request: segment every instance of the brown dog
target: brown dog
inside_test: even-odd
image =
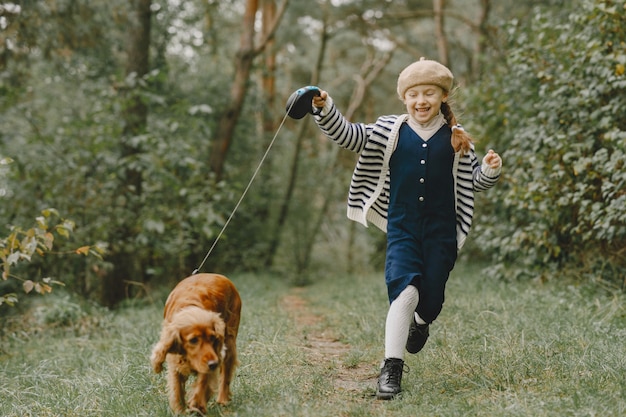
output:
[[[187,404],[190,410],[206,412],[207,401],[217,390],[219,380],[217,403],[224,405],[231,399],[230,385],[238,362],[237,358],[236,341],[240,319],[241,300],[237,290],[231,281],[224,276],[216,274],[197,274],[184,279],[172,290],[166,301],[160,339],[154,347],[151,356],[152,367],[156,373],[161,373],[163,366],[163,362],[167,359],[169,404],[175,413],[185,412],[185,384],[189,376],[193,374],[197,376],[193,392]]]

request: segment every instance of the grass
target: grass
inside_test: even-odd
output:
[[[231,277],[241,291],[244,307],[239,342],[241,364],[233,386],[234,400],[227,408],[212,406],[208,416],[299,416],[303,417],[418,416],[626,416],[626,295],[585,285],[492,282],[481,276],[480,271],[459,265],[450,280],[444,310],[431,329],[431,337],[422,353],[406,356],[410,371],[404,375],[402,397],[386,403],[373,399],[375,380],[383,353],[383,332],[387,303],[381,274],[356,277],[338,275],[324,278],[303,289],[295,289],[270,276],[237,275]],[[164,376],[151,373],[148,355],[158,336],[164,295],[154,295],[156,302],[129,302],[114,313],[82,303],[60,292],[38,299],[23,321],[4,319],[0,342],[0,416],[169,416]]]

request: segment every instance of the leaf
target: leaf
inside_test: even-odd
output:
[[[54,235],[52,233],[48,232],[44,234],[44,245],[48,250],[52,250],[53,246],[54,239]]]
[[[58,234],[66,238],[69,238],[69,231],[65,228],[62,226],[56,226],[56,230]]]
[[[40,294],[44,294],[52,292],[52,287],[46,284],[36,283],[35,286],[35,291]]]
[[[190,115],[195,115],[199,113],[208,115],[213,113],[213,109],[210,105],[206,104],[201,104],[199,105],[191,106],[188,111]]]
[[[81,254],[86,256],[89,254],[90,250],[90,246],[83,246],[75,250],[75,252],[78,254]]]
[[[47,230],[48,226],[47,226],[45,217],[43,216],[39,216],[37,217],[36,218],[37,226],[43,230]]]
[[[53,208],[49,208],[47,209],[42,210],[42,214],[47,218],[52,216],[53,215],[57,217],[59,217],[59,211]]]
[[[65,284],[63,282],[55,280],[50,277],[46,277],[41,280],[46,284],[53,285],[65,286]]]
[[[55,226],[56,231],[62,236],[66,238],[69,238],[70,234],[74,231],[75,223],[69,220],[64,220],[62,224]]]
[[[7,257],[7,261],[6,261],[8,265],[13,265],[17,263],[20,258],[21,252],[13,252]]]
[[[28,280],[23,283],[23,288],[26,294],[30,293],[35,287],[35,283],[31,280]]]
[[[64,220],[63,223],[63,227],[65,227],[69,232],[73,232],[75,227],[75,222],[70,220]]]
[[[38,245],[37,240],[34,236],[26,236],[21,243],[21,249],[26,253],[24,254],[32,255],[36,250]]]
[[[6,304],[10,306],[14,306],[18,301],[17,295],[14,293],[11,293],[0,296],[0,307],[2,304]]]

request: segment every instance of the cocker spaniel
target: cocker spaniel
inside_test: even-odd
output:
[[[217,392],[216,403],[223,405],[227,404],[231,397],[230,384],[233,378],[235,369],[238,364],[236,344],[242,303],[237,290],[232,282],[223,275],[202,273],[190,276],[179,282],[169,295],[166,301],[160,339],[154,347],[151,356],[151,362],[154,372],[161,373],[164,361],[167,362],[168,397],[170,406],[175,413],[185,412],[185,385],[190,375],[197,375],[190,398],[186,403],[189,410],[205,413],[208,400]]]

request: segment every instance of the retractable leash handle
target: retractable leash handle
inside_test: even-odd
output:
[[[312,101],[313,97],[321,95],[321,90],[316,86],[305,86],[293,92],[286,102],[286,111],[289,116],[294,119],[300,119],[309,113],[314,114],[312,107]]]

